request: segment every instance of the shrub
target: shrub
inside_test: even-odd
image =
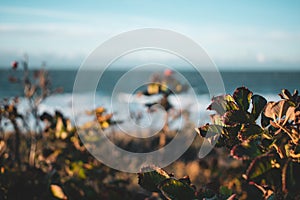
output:
[[[280,198],[293,198],[300,193],[297,189],[299,185],[300,165],[299,125],[300,119],[300,98],[297,91],[292,94],[287,90],[284,89],[280,95],[281,99],[277,102],[267,102],[265,98],[259,95],[255,95],[245,87],[241,87],[236,89],[232,95],[226,95],[214,97],[211,104],[209,105],[208,110],[214,110],[216,113],[211,116],[212,124],[207,124],[196,129],[200,135],[207,138],[213,146],[230,148],[230,155],[237,159],[243,160],[247,167],[243,178],[261,190],[265,199]],[[260,123],[257,122],[260,117]]]
[[[206,124],[196,129],[200,136],[207,141],[210,145],[218,147],[224,147],[230,150],[230,156],[243,162],[244,170],[243,178],[248,184],[256,187],[262,194],[262,199],[270,200],[273,199],[300,199],[300,194],[299,187],[300,181],[298,177],[300,176],[300,147],[299,143],[300,135],[299,131],[300,113],[300,98],[297,91],[292,94],[287,90],[284,89],[279,95],[281,100],[274,102],[269,102],[262,96],[253,93],[245,87],[241,87],[236,89],[232,95],[225,95],[214,97],[211,104],[208,106],[208,110],[216,111],[211,116],[212,124]],[[158,192],[163,196],[169,199],[234,199],[236,195],[231,195],[232,192],[222,185],[218,193],[201,188],[197,191],[190,183],[189,179],[176,179],[161,169],[157,168],[144,168],[139,175],[139,184],[144,188],[152,192]]]

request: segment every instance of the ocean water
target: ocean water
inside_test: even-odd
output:
[[[231,72],[221,72],[221,74],[225,87],[227,93],[232,93],[236,87],[245,86],[256,93],[267,94],[278,94],[283,87],[290,90],[299,89],[300,87],[300,71],[284,72],[286,71],[270,71],[266,72],[262,71],[256,72],[251,71],[251,72],[244,71],[238,72]],[[49,72],[51,83],[53,88],[59,87],[63,87],[65,93],[72,93],[74,83],[77,71],[73,70],[50,70]],[[18,95],[22,95],[22,87],[18,84],[13,84],[8,81],[8,76],[14,76],[22,79],[22,72],[18,70],[16,71],[0,69],[0,98]],[[100,92],[108,94],[113,90],[116,83],[127,71],[116,70],[112,71],[106,71],[100,80],[101,84],[98,88]],[[180,72],[189,82],[197,94],[201,95],[208,93],[207,88],[200,74],[188,71]],[[143,72],[139,71],[131,74],[132,79],[149,79],[149,72]],[[130,88],[130,81],[128,85],[124,85],[123,91],[126,92],[126,88]],[[87,75],[87,80],[86,84],[89,84]],[[91,71],[89,72],[92,74],[95,72]],[[132,84],[134,84],[133,80]]]
[[[128,81],[124,84],[118,85],[118,89],[123,92],[116,99],[112,99],[111,95],[118,81],[128,71],[105,71],[99,82],[96,93],[94,94],[95,100],[95,104],[91,106],[90,99],[92,91],[87,90],[80,94],[75,94],[72,96],[73,87],[77,72],[74,70],[50,70],[49,72],[52,88],[63,87],[64,91],[62,94],[57,94],[49,97],[41,104],[39,112],[53,112],[56,110],[60,110],[68,117],[73,120],[78,117],[82,119],[76,119],[82,123],[91,119],[83,114],[86,111],[98,106],[105,106],[109,112],[114,112],[115,119],[126,121],[130,121],[130,118],[137,113],[145,113],[146,109],[144,103],[158,100],[161,96],[155,96],[150,98],[138,99],[134,97],[130,99],[129,88],[135,87],[136,79],[144,80],[148,80],[152,72],[131,72]],[[256,94],[260,94],[264,96],[269,100],[275,100],[279,99],[278,94],[284,88],[291,90],[300,89],[300,71],[288,72],[281,71],[255,72],[244,72],[221,72],[221,76],[223,80],[226,92],[231,94],[236,87],[243,86],[247,87]],[[209,113],[206,109],[210,102],[207,86],[200,74],[188,71],[181,71],[180,73],[191,86],[190,90],[196,93],[196,100],[191,97],[189,92],[184,94],[177,95],[176,97],[170,97],[170,101],[176,109],[183,109],[190,112],[190,119],[197,124],[201,124],[209,121]],[[22,100],[22,90],[21,83],[10,83],[7,77],[14,76],[22,81],[22,72],[18,70],[17,71],[7,70],[0,70],[0,98],[20,96]],[[152,124],[161,124],[154,121],[160,118],[154,114],[146,114],[140,122],[139,127],[146,127]],[[80,109],[76,110],[72,109],[72,97],[80,101]],[[18,109],[25,112],[27,108],[26,103],[21,101]],[[89,86],[89,73],[94,74],[95,72],[91,71],[87,73],[86,86]],[[131,125],[125,123],[123,129],[128,129]],[[175,122],[172,128],[176,129],[179,123]]]

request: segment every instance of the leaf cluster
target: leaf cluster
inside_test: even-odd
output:
[[[160,194],[163,198],[175,200],[186,200],[209,199],[229,199],[231,200],[235,199],[235,195],[232,195],[232,191],[225,187],[221,187],[218,192],[214,192],[214,191],[204,187],[199,190],[192,184],[190,178],[187,176],[178,179],[173,176],[175,175],[167,173],[165,170],[154,166],[148,166],[142,168],[140,173],[138,175],[139,180],[138,182],[140,186],[147,190],[151,192],[156,192]]]
[[[215,114],[211,115],[212,124],[207,124],[196,129],[200,136],[218,147],[225,147],[230,150],[230,154],[233,158],[241,160],[246,164],[245,174],[242,176],[250,183],[252,183],[261,190],[265,199],[269,199],[274,198],[274,195],[280,196],[288,198],[295,194],[299,194],[296,188],[299,181],[295,175],[299,175],[300,167],[299,162],[300,154],[300,147],[299,143],[300,135],[299,131],[300,107],[300,100],[297,90],[292,94],[287,90],[284,89],[279,95],[282,99],[277,102],[269,102],[262,96],[252,93],[247,87],[241,87],[236,89],[232,95],[225,95],[214,97],[207,110],[215,110]],[[262,183],[266,183],[270,186],[267,189],[261,186]]]

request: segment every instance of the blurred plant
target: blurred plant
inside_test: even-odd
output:
[[[103,165],[90,154],[83,145],[80,140],[76,130],[71,123],[61,112],[57,111],[53,114],[45,111],[41,116],[39,113],[39,107],[42,101],[50,95],[60,91],[51,89],[50,79],[47,72],[43,69],[37,70],[33,73],[29,71],[27,57],[23,64],[23,78],[17,77],[17,74],[13,75],[14,83],[21,83],[24,90],[24,98],[21,99],[23,104],[27,102],[29,107],[27,112],[20,112],[18,109],[19,98],[11,98],[0,101],[0,129],[1,133],[0,144],[0,199],[134,199],[134,194],[130,192],[126,191],[127,180],[121,180],[116,177],[116,171]],[[14,71],[18,69],[19,64],[15,60],[12,64],[12,70]],[[110,116],[100,122],[114,123]],[[104,115],[97,115],[98,118],[102,116]],[[33,120],[34,124],[30,124]]]
[[[17,98],[10,99],[12,100],[5,99],[1,102],[0,103],[0,124],[4,123],[5,126],[8,126],[7,122],[10,122],[15,132],[15,136],[14,140],[13,149],[14,154],[12,159],[15,160],[15,164],[20,165],[21,160],[20,159],[20,144],[21,130],[18,124],[18,119],[24,120],[23,116],[19,113],[18,113],[16,105],[17,103],[18,105],[19,99]],[[2,136],[2,142],[4,143],[3,138],[4,140],[4,131],[5,131],[1,126]],[[2,151],[4,150],[3,148]]]
[[[210,144],[230,149],[230,155],[235,158],[244,161],[246,168],[245,174],[243,176],[249,183],[257,187],[263,194],[263,199],[286,198],[294,198],[297,194],[299,198],[299,184],[300,166],[300,147],[299,142],[300,136],[299,132],[300,112],[300,98],[297,91],[292,94],[287,90],[282,90],[280,96],[282,100],[275,102],[271,102],[267,103],[266,99],[259,95],[254,95],[251,91],[244,87],[240,87],[235,90],[232,96],[228,95],[214,97],[207,110],[216,110],[216,114],[211,115],[212,124],[207,124],[196,129],[201,137],[205,137]],[[260,116],[261,124],[256,122]]]
[[[42,130],[41,126],[38,112],[39,106],[47,97],[54,93],[61,92],[60,88],[53,90],[51,88],[51,83],[49,78],[48,73],[45,69],[45,63],[42,64],[42,68],[39,70],[35,70],[32,74],[29,70],[28,61],[28,57],[26,54],[21,64],[23,67],[22,72],[23,78],[17,77],[17,75],[13,73],[8,79],[13,83],[17,83],[21,84],[24,90],[23,91],[24,102],[26,102],[28,106],[27,113],[19,114],[17,110],[17,105],[18,101],[12,101],[4,102],[4,108],[10,108],[8,109],[3,109],[7,112],[2,115],[2,119],[3,118],[9,119],[15,131],[15,158],[18,164],[20,162],[19,157],[20,135],[22,131],[20,130],[25,130],[26,134],[30,134],[31,136],[29,156],[29,165],[34,166],[35,155],[36,149],[36,137],[41,136]],[[15,72],[18,68],[20,64],[16,61],[11,62],[11,69]],[[22,120],[23,124],[18,124],[17,121],[18,117]],[[33,121],[33,126],[30,125],[30,121]]]
[[[101,129],[106,129],[110,127],[119,123],[122,123],[122,121],[118,120],[113,120],[113,113],[107,113],[106,109],[103,107],[101,106],[89,111],[86,111],[86,114],[89,115],[95,115],[95,120],[91,122],[87,122],[84,126],[86,128],[90,128],[96,126],[96,127],[100,126]]]
[[[115,176],[115,171],[103,165],[90,154],[83,145],[77,134],[76,130],[72,125],[68,125],[68,119],[57,111],[54,115],[47,115],[44,113],[40,118],[47,120],[52,119],[43,131],[43,137],[37,138],[37,148],[34,166],[30,166],[26,161],[22,160],[21,167],[11,167],[8,162],[9,157],[1,155],[0,159],[1,163],[0,178],[0,198],[7,199],[100,199],[133,199],[134,195],[130,192],[126,191],[127,180],[121,180]],[[21,140],[22,146],[21,157],[26,155],[27,148],[24,144],[28,138],[25,134]],[[11,150],[8,143],[6,151]]]
[[[46,112],[45,112],[40,116],[40,120],[42,120],[46,125],[44,129],[44,133],[48,134],[50,137],[53,136],[58,139],[65,139],[68,135],[68,133],[73,131],[74,127],[71,125],[71,121],[68,119],[64,117],[62,113],[56,110],[54,115],[53,116],[50,114]]]

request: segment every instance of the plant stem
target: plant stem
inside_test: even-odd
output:
[[[15,119],[16,118],[11,118],[10,120],[14,128],[15,132],[15,150],[14,154],[15,153],[14,157],[18,166],[20,166],[20,133],[21,135],[20,130]]]
[[[287,183],[286,185],[287,179],[287,169],[290,162],[290,159],[288,159],[285,163],[282,170],[282,190],[285,194],[286,193],[288,192],[287,187]]]

